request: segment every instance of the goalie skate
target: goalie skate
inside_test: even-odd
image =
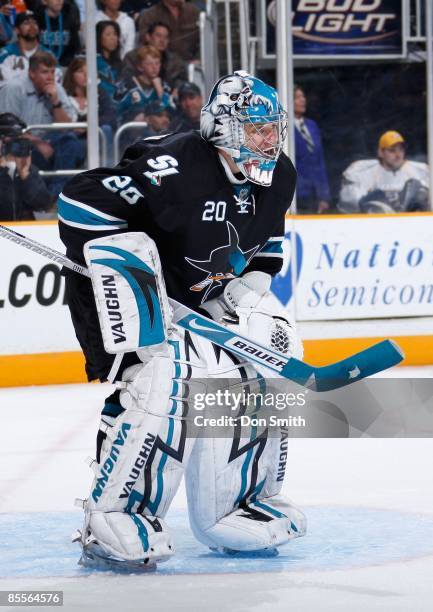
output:
[[[156,562],[152,561],[147,557],[142,560],[132,561],[126,561],[118,558],[113,555],[109,555],[101,548],[96,540],[91,535],[87,539],[87,543],[83,543],[83,536],[82,531],[78,530],[71,541],[77,542],[81,545],[82,551],[78,564],[86,568],[98,570],[102,570],[119,572],[132,573],[150,572],[155,570],[157,566]]]
[[[72,538],[72,542],[76,542],[81,546],[82,554],[78,564],[91,569],[132,572],[145,572],[154,570],[158,562],[166,561],[174,554],[174,547],[169,533],[164,522],[160,519],[150,516],[125,512],[97,513],[93,514],[88,511],[87,500],[76,499],[76,505],[85,509],[85,519],[83,529],[76,531]]]

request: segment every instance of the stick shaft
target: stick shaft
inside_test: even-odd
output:
[[[36,253],[46,257],[60,264],[69,269],[86,276],[90,276],[89,272],[87,268],[71,261],[67,256],[52,248],[42,244],[19,233],[7,227],[0,225],[0,236],[5,238],[30,250]]]

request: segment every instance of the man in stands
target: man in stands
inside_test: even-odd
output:
[[[15,77],[26,75],[28,71],[29,61],[30,57],[39,50],[48,50],[39,43],[40,30],[34,13],[30,11],[26,11],[17,15],[15,23],[15,30],[17,38],[16,42],[11,42],[0,50],[0,86]],[[56,80],[61,81],[61,71],[59,68],[60,75],[56,75]]]
[[[161,22],[166,24],[170,30],[171,34],[169,50],[178,53],[186,62],[197,61],[199,57],[199,31],[198,27],[199,11],[196,6],[189,2],[185,4],[185,0],[162,0],[158,3],[142,12],[139,19],[139,36],[141,44],[145,44],[148,31],[151,24],[157,22]]]
[[[353,163],[344,171],[338,207],[341,212],[350,213],[387,213],[424,211],[429,209],[429,176],[427,164],[406,159],[406,147],[404,137],[397,131],[386,131],[380,138],[378,144],[377,159],[361,160]]]
[[[135,72],[131,78],[124,81],[122,85],[127,92],[120,102],[118,107],[119,113],[123,122],[132,121],[142,121],[144,117],[143,113],[144,107],[153,101],[161,102],[167,106],[171,104],[169,87],[162,79],[160,75],[161,67],[161,55],[159,51],[150,45],[146,45],[137,49],[137,62]]]
[[[43,0],[36,13],[41,33],[41,42],[54,56],[61,66],[67,66],[76,54],[80,52],[81,46],[79,37],[80,25],[80,17],[78,8],[74,2],[64,2],[64,0]]]
[[[0,108],[5,112],[14,113],[28,125],[71,122],[74,111],[62,86],[55,82],[56,59],[49,53],[38,50],[30,59],[28,75],[11,80],[0,89]],[[34,149],[33,157],[36,164],[40,169],[49,170],[74,169],[83,162],[85,155],[85,146],[72,131],[62,132],[53,132],[33,131],[28,137],[32,142]],[[58,192],[64,182],[64,178],[51,181],[50,189],[54,193]]]
[[[157,22],[150,25],[149,30],[145,37],[146,45],[151,45],[161,53],[161,78],[173,89],[178,87],[183,82],[187,80],[186,63],[177,53],[168,50],[170,39],[170,31],[167,25],[161,22]],[[138,62],[137,53],[137,48],[127,54],[123,60],[124,69],[122,71],[122,78],[130,77],[134,73],[136,64]]]
[[[188,82],[181,85],[178,91],[178,103],[179,111],[175,116],[172,122],[171,129],[176,132],[185,132],[194,129],[200,129],[200,117],[203,104],[203,98],[199,87],[193,83]]]
[[[2,196],[0,200],[0,217],[1,221],[34,220],[42,212],[46,213],[52,206],[52,200],[45,184],[37,169],[32,163],[32,157],[31,144],[22,131],[27,127],[19,118],[10,113],[1,113],[0,118],[0,192]]]
[[[314,120],[306,116],[307,108],[307,97],[301,86],[295,84],[294,93],[294,129],[296,160],[296,169],[298,174],[297,191],[297,214],[326,214],[330,207],[330,191],[320,129]]]
[[[153,136],[158,136],[169,133],[170,119],[170,107],[168,107],[162,103],[157,101],[154,101],[145,107],[144,111],[145,119],[149,124],[144,137]]]

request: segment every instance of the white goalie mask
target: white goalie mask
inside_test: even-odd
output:
[[[280,105],[276,90],[262,81],[242,71],[238,71],[219,80],[214,87],[207,104],[203,107],[201,115],[201,136],[230,155],[244,176],[253,182],[263,186],[271,186],[272,176],[287,133],[287,115]]]

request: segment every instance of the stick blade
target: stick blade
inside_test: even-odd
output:
[[[392,367],[401,362],[404,358],[404,354],[400,346],[393,340],[387,339],[371,346],[337,363],[319,368],[319,372],[316,376],[316,391],[327,391],[348,385]]]

